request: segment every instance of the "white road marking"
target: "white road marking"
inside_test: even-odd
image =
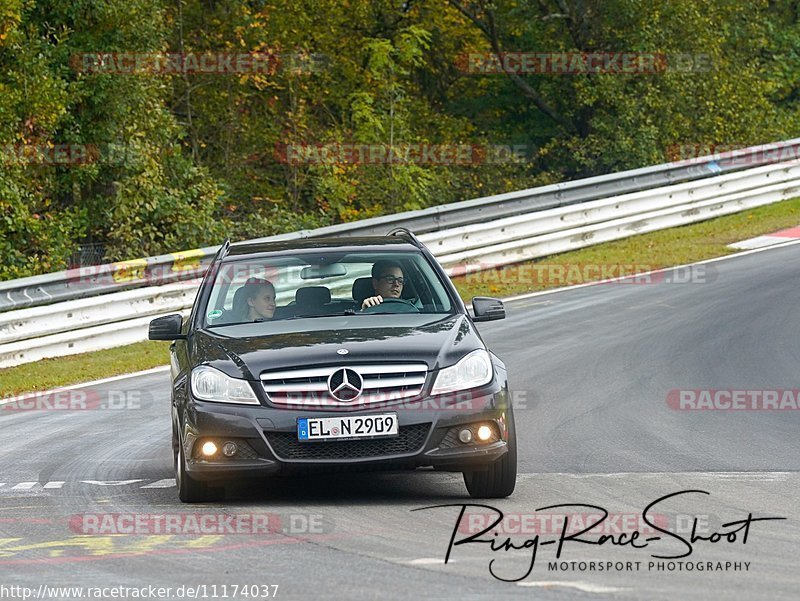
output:
[[[672,476],[691,477],[706,477],[724,479],[763,480],[785,480],[796,472],[624,472],[602,473],[576,473],[548,472],[546,473],[518,473],[518,478],[521,477],[525,479],[536,478],[544,476],[558,476],[578,479],[595,478],[611,478],[632,477],[663,478]]]
[[[602,586],[584,582],[554,581],[539,581],[537,582],[521,582],[517,583],[518,586],[529,587],[539,587],[543,588],[560,587],[572,588],[589,593],[610,593],[621,592],[629,590],[625,588]]]
[[[728,480],[781,481],[786,480],[786,473],[775,472],[777,473],[717,473],[708,474],[710,477],[719,479]]]
[[[777,244],[784,242],[788,239],[796,240],[800,238],[800,227],[793,227],[769,234],[756,237],[728,245],[730,248],[743,249],[753,249],[760,248]]]
[[[151,484],[140,487],[143,489],[149,489],[170,488],[176,486],[176,481],[173,477],[172,479],[163,479],[155,482]]]
[[[407,562],[411,565],[432,565],[436,564],[443,565],[445,561],[441,558],[419,558]],[[447,563],[456,563],[456,560],[451,560]]]
[[[133,479],[135,480],[111,481],[102,481],[86,480],[82,480],[81,483],[96,485],[101,486],[119,486],[137,483],[144,481],[140,479]]]
[[[661,479],[667,477],[706,478],[724,481],[775,481],[784,482],[794,477],[795,472],[629,472],[607,473],[567,473],[549,472],[545,474],[532,472],[534,473],[517,473],[518,480],[530,480],[540,478],[544,476],[554,476],[575,479],[606,478],[618,479],[630,477],[639,478],[657,478]],[[138,488],[145,489],[166,489],[176,486],[175,478],[166,478],[146,483],[148,480],[140,479],[109,481],[81,480],[77,483],[96,486],[111,487],[128,485],[146,482]],[[30,490],[42,483],[36,482],[21,482],[10,486],[9,490]],[[443,563],[443,559],[425,558],[420,558],[413,560],[399,560],[414,564],[428,564]],[[48,481],[41,488],[51,490],[63,489],[66,481]],[[0,488],[5,487],[11,483],[0,482]]]
[[[762,248],[783,242],[787,239],[773,236],[758,236],[760,237],[753,238],[732,244],[729,244],[728,247],[738,249],[751,249]]]
[[[12,487],[12,490],[29,490],[33,488],[35,486],[39,484],[38,482],[22,482]]]

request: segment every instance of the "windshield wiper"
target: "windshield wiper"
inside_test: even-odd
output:
[[[335,317],[353,314],[346,311],[342,313],[323,314],[303,315],[297,315],[284,318],[280,318],[275,321],[305,319],[327,317]]]
[[[323,314],[303,315],[297,315],[288,317],[268,319],[266,318],[260,318],[253,320],[227,323],[211,324],[206,327],[208,328],[215,328],[233,326],[260,323],[264,323],[276,321],[282,321],[302,319],[309,319],[325,317],[335,317],[339,316],[352,315],[357,314],[352,310],[347,310],[342,313]]]
[[[232,322],[228,323],[210,324],[207,327],[207,329],[222,327],[235,326],[240,325],[251,324],[259,322],[264,320],[247,320],[249,321]]]

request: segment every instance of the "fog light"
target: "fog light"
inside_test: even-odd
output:
[[[206,457],[210,457],[216,454],[218,450],[217,446],[214,442],[208,441],[202,445],[201,450],[202,454]]]
[[[229,441],[223,445],[222,452],[227,457],[232,457],[237,453],[238,449],[237,445],[233,442]]]
[[[459,433],[458,437],[461,442],[466,444],[471,442],[472,440],[472,432],[468,429],[464,429],[459,432]]]
[[[479,427],[477,435],[481,441],[486,441],[490,439],[492,435],[492,431],[490,427],[486,425],[483,425]]]

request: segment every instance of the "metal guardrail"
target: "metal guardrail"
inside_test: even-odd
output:
[[[643,222],[649,212],[655,207],[661,210],[677,206],[679,211],[690,206],[694,207],[707,200],[721,202],[726,195],[761,190],[768,182],[774,185],[793,182],[800,178],[800,162],[788,165],[772,165],[688,183],[628,194],[556,209],[542,211],[512,218],[499,219],[431,234],[425,237],[426,245],[442,260],[448,264],[450,255],[457,255],[459,259],[471,256],[483,256],[487,247],[497,244],[499,238],[504,246],[515,247],[514,241],[526,242],[537,237],[571,230],[576,227],[585,227],[625,218],[631,218],[631,223]]]
[[[451,275],[473,272],[631,236],[637,234],[694,222],[800,196],[800,160],[719,175],[696,182],[682,183],[544,209],[536,205],[533,211],[510,217],[499,211],[495,219],[485,215],[483,221],[420,235],[420,239],[430,248]],[[0,368],[50,357],[118,346],[146,339],[148,322],[158,315],[188,311],[194,300],[205,255],[189,253],[169,255],[172,269],[178,264],[177,275],[193,280],[119,291],[61,302],[54,305],[33,307],[0,313]],[[280,237],[284,239],[309,237],[298,233]],[[114,273],[129,276],[128,272],[121,270]]]
[[[402,226],[421,234],[453,229],[498,219],[519,216],[571,205],[653,189],[682,182],[692,182],[776,162],[771,150],[778,149],[785,155],[800,155],[800,138],[778,144],[768,144],[688,161],[669,163],[628,171],[439,206],[432,208],[264,238],[275,241],[317,237],[384,235],[390,228]],[[0,312],[45,305],[142,287],[164,284],[197,277],[206,268],[218,247],[209,247],[153,257],[75,269],[0,283]]]
[[[697,222],[800,196],[800,163],[791,167],[791,177],[781,178],[778,183],[742,190],[734,186],[723,185],[719,194],[710,198],[694,200],[681,204],[665,203],[664,207],[654,203],[648,210],[620,217],[615,217],[590,223],[591,219],[556,231],[509,240],[504,237],[502,242],[466,249],[457,249],[447,254],[437,254],[437,258],[451,275],[480,270],[560,253],[635,235]]]

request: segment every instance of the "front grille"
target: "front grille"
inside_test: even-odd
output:
[[[383,363],[374,365],[334,365],[321,367],[296,369],[262,373],[260,377],[267,397],[273,404],[300,407],[307,409],[356,408],[414,398],[421,394],[427,375],[427,365],[422,363],[387,364]],[[347,400],[338,400],[331,395],[329,387],[329,380],[333,374],[342,368],[346,368],[356,373],[363,383],[363,389],[359,395]]]
[[[431,423],[400,426],[398,437],[361,440],[301,442],[297,439],[297,432],[265,432],[268,441],[277,457],[286,460],[336,460],[383,457],[413,453],[421,449],[428,434]]]

